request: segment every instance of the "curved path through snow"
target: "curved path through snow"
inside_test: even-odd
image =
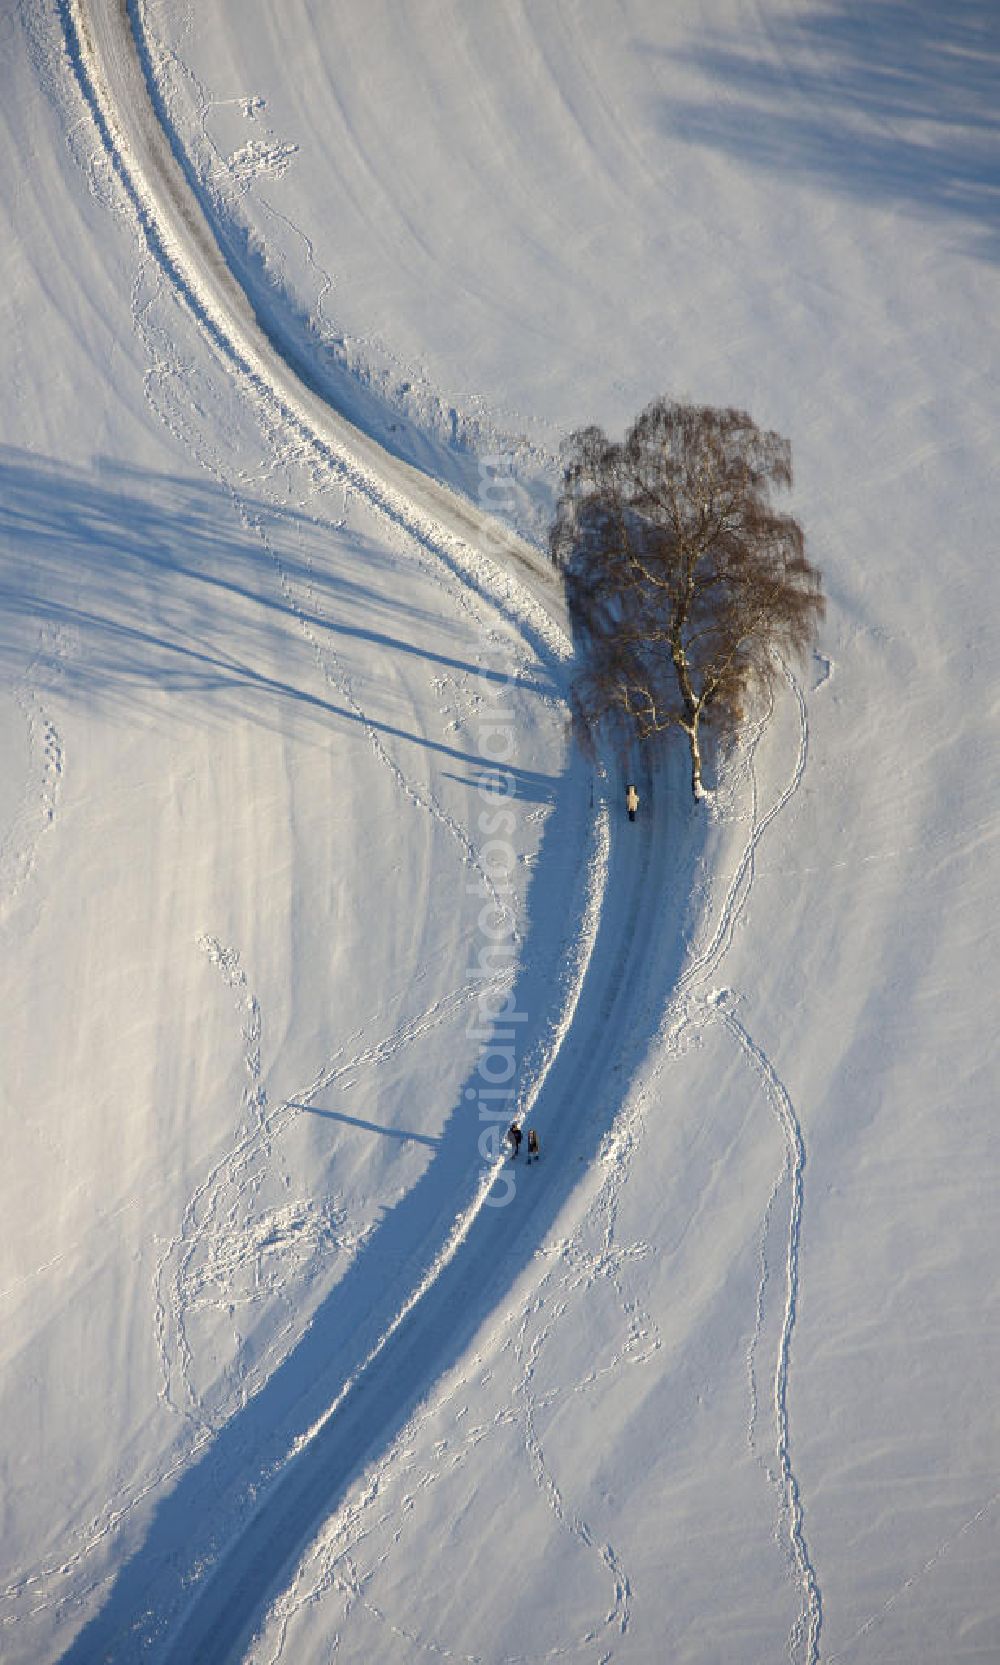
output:
[[[318,1427],[313,1429],[184,1616],[164,1656],[173,1663],[237,1659],[267,1603],[289,1582],[294,1564],[349,1483],[396,1434],[435,1380],[453,1365],[540,1244],[581,1173],[577,1156],[591,1158],[610,1117],[589,1116],[592,1105],[613,1100],[620,1051],[609,1038],[627,1032],[640,975],[657,977],[662,910],[652,902],[660,888],[651,875],[662,836],[649,816],[633,829],[618,821],[612,839],[616,891],[606,900],[575,1018],[551,1067],[532,1115],[543,1131],[546,1160],[530,1173],[520,1167],[514,1199],[504,1208],[483,1207],[482,1192],[455,1223],[462,1235],[449,1245]]]
[[[248,1483],[259,1483],[251,1444],[227,1428],[158,1509],[146,1542],[123,1570],[103,1611],[82,1632],[65,1660],[125,1657],[148,1641],[173,1660],[209,1662],[235,1657],[299,1555],[362,1464],[385,1446],[433,1381],[450,1365],[529,1259],[578,1179],[579,1162],[594,1154],[620,1093],[621,1053],[633,1059],[653,1032],[655,1003],[639,1001],[643,985],[669,986],[677,970],[674,931],[662,928],[672,893],[664,826],[653,827],[654,782],[647,782],[643,815],[634,828],[616,817],[602,873],[607,889],[572,1020],[548,1066],[532,1114],[554,1156],[535,1173],[523,1175],[509,1208],[488,1208],[484,1184],[463,1201],[436,1244],[418,1244],[430,1269],[402,1301],[395,1317],[323,1415],[301,1431],[290,1456],[260,1493],[255,1510],[224,1542],[197,1543],[198,1502],[244,1467]],[[61,0],[69,58],[111,161],[155,258],[250,396],[266,402],[282,427],[305,440],[378,511],[440,556],[557,652],[566,652],[561,589],[543,556],[494,518],[392,455],[335,411],[286,358],[230,269],[153,109],[124,0]],[[260,1390],[288,1411],[288,1379]],[[627,1014],[647,1005],[646,1030]]]

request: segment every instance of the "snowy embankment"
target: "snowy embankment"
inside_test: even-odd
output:
[[[991,940],[997,886],[991,488],[996,405],[996,40],[991,8],[788,3],[420,8],[154,4],[67,0],[6,22],[0,104],[12,262],[0,306],[8,363],[2,414],[2,1002],[5,1658],[481,1659],[978,1663],[1000,1650],[992,1568],[998,1489]],[[741,406],[792,437],[800,513],[831,597],[822,650],[729,759],[707,824],[667,772],[647,782],[634,829],[567,750],[553,586],[532,548],[442,483],[476,493],[478,456],[516,433],[508,504],[536,527],[560,433],[586,419],[617,428],[662,390]],[[478,947],[483,900],[511,903],[513,956],[489,986],[526,1011],[515,1080],[544,1151],[505,1209],[485,1208],[478,1140]],[[480,821],[482,769],[499,689],[512,731],[511,896],[501,895]]]

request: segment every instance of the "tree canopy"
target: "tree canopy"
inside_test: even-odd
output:
[[[610,720],[624,737],[644,741],[675,726],[688,736],[694,796],[703,796],[700,730],[710,725],[724,738],[735,733],[754,694],[772,685],[782,660],[806,653],[825,610],[819,573],[806,558],[803,530],[793,517],[772,507],[772,491],[792,486],[790,443],[738,410],[686,405],[659,399],[643,410],[621,442],[611,441],[597,426],[580,429],[569,441],[556,515],[550,534],[550,554],[564,576],[569,610],[581,650],[581,667],[573,687],[574,716],[586,736]]]

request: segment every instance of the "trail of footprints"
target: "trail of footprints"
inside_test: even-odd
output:
[[[352,1224],[348,1210],[339,1196],[290,1200],[277,1206],[261,1200],[269,1180],[273,1185],[280,1138],[321,1092],[382,1064],[480,998],[481,986],[472,980],[436,1000],[424,1010],[397,1023],[388,1034],[366,1044],[362,1028],[351,1035],[308,1083],[273,1105],[269,1102],[261,1065],[262,1016],[237,951],[206,934],[199,945],[232,992],[241,1023],[245,1080],[241,1124],[234,1142],[196,1188],[188,1202],[177,1235],[162,1249],[154,1275],[154,1325],[161,1368],[161,1399],[199,1428],[217,1426],[273,1369],[297,1332],[297,1304],[304,1277],[336,1255],[354,1258],[373,1228]],[[232,1360],[220,1378],[215,1357],[201,1362],[191,1338],[192,1321],[204,1312],[227,1311],[232,1319],[246,1307],[254,1307],[245,1324],[260,1327],[263,1316],[279,1307],[286,1313],[250,1369],[241,1365],[237,1330]],[[383,1014],[376,1013],[365,1027],[377,1024]]]
[[[40,659],[57,665],[68,645],[64,632],[49,636],[13,690],[13,699],[23,719],[26,739],[27,764],[21,799],[0,839],[0,919],[11,911],[36,868],[41,840],[55,821],[65,765],[63,739],[34,684]]]
[[[766,1204],[758,1244],[758,1282],[747,1360],[749,1388],[748,1444],[757,1453],[759,1413],[756,1356],[764,1331],[767,1291],[771,1273],[768,1251],[780,1195],[787,1190],[784,1254],[784,1297],[773,1377],[773,1463],[764,1466],[780,1497],[776,1539],[784,1540],[801,1605],[788,1639],[789,1658],[803,1665],[818,1665],[823,1611],[820,1584],[806,1538],[804,1511],[792,1457],[789,1405],[791,1346],[799,1295],[799,1256],[806,1152],[802,1127],[790,1097],[771,1061],[737,1016],[738,997],[732,990],[711,987],[747,904],[754,880],[756,851],[763,836],[797,791],[806,767],[809,739],[808,713],[800,686],[786,666],[783,676],[796,702],[799,725],[798,749],[788,783],[764,815],[760,815],[754,757],[771,715],[767,709],[737,755],[725,787],[726,812],[732,817],[740,781],[749,789],[749,833],[707,937],[678,983],[663,1025],[661,1058],[643,1091],[621,1115],[608,1143],[608,1159],[615,1165],[631,1157],[655,1083],[671,1057],[679,1055],[710,1023],[721,1021],[754,1071],[781,1130],[785,1151]]]
[[[575,1239],[548,1244],[540,1253],[551,1263],[524,1306],[503,1311],[465,1373],[451,1380],[414,1417],[332,1517],[298,1567],[293,1582],[273,1606],[252,1655],[256,1665],[277,1665],[285,1653],[296,1614],[335,1593],[343,1603],[342,1624],[356,1606],[419,1654],[475,1665],[488,1665],[488,1656],[456,1649],[440,1637],[408,1629],[378,1604],[373,1589],[378,1573],[417,1525],[416,1500],[422,1492],[447,1482],[486,1441],[519,1431],[527,1470],[561,1530],[597,1563],[610,1588],[610,1603],[563,1644],[546,1650],[546,1659],[592,1658],[602,1635],[627,1635],[631,1616],[632,1586],[615,1547],[574,1507],[546,1455],[541,1423],[564,1399],[587,1393],[600,1381],[624,1368],[648,1363],[661,1344],[654,1324],[629,1295],[622,1278],[629,1260],[645,1258],[649,1246],[639,1243],[620,1248],[614,1243],[614,1216],[603,1191]],[[606,1279],[623,1312],[623,1338],[606,1363],[577,1380],[537,1388],[536,1380],[547,1344],[556,1333],[574,1295]],[[467,1406],[459,1401],[472,1382],[487,1386],[502,1373],[501,1402],[490,1422],[466,1425]],[[415,1453],[423,1429],[453,1403],[452,1434],[434,1441],[426,1468]],[[597,1230],[600,1239],[595,1250],[584,1249],[579,1235]],[[370,1557],[363,1573],[359,1563],[370,1545]],[[497,1362],[484,1368],[487,1356]]]

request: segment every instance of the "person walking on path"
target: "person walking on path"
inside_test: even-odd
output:
[[[536,1129],[530,1129],[528,1133],[528,1152],[527,1161],[530,1162],[539,1158],[540,1152],[538,1135]]]
[[[639,802],[639,796],[635,785],[630,783],[626,789],[626,804],[629,820],[635,822]]]
[[[522,1139],[522,1133],[520,1128],[516,1122],[512,1122],[507,1133],[507,1138],[511,1145],[512,1159],[516,1159]]]

